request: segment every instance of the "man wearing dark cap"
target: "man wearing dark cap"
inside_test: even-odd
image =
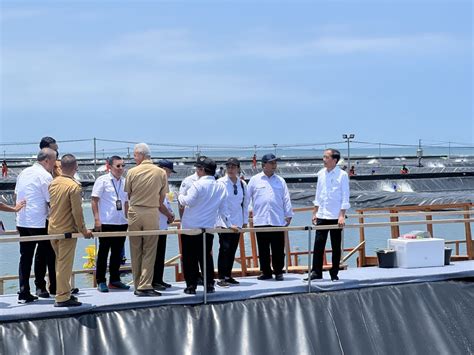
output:
[[[226,163],[226,175],[217,181],[226,187],[227,193],[227,201],[230,218],[230,223],[240,228],[246,228],[248,223],[248,213],[249,197],[247,191],[247,186],[245,182],[239,178],[240,162],[237,158],[229,158]],[[235,233],[219,233],[219,243],[218,268],[219,280],[216,286],[223,287],[228,287],[233,284],[239,284],[239,282],[232,277],[232,268],[234,263],[235,255],[239,242],[241,232]],[[217,227],[226,228],[226,223],[220,218],[218,218]]]
[[[179,195],[178,200],[181,205],[185,207],[181,223],[182,229],[205,228],[214,228],[219,214],[227,227],[230,227],[229,222],[229,217],[226,200],[227,193],[223,184],[217,182],[214,177],[216,169],[216,163],[212,159],[202,156],[198,158],[195,165],[197,174],[199,178],[189,189],[186,195]],[[206,265],[207,275],[207,292],[211,293],[215,291],[214,286],[214,266],[212,252],[213,234],[204,233],[197,235],[181,235],[183,266],[187,288],[183,291],[187,294],[196,294],[196,288],[198,283],[199,269],[198,263],[203,271],[203,238],[206,238],[206,245],[207,261]]]
[[[166,249],[167,235],[160,235],[158,241],[152,285],[154,289],[159,291],[171,287],[171,285],[163,281],[164,267]],[[162,230],[168,230],[168,224],[174,222],[175,216],[170,203],[170,193],[168,193],[162,204],[159,208],[159,228]],[[158,161],[158,166],[164,170],[169,180],[172,173],[176,173],[173,162],[165,159]]]
[[[248,187],[248,193],[250,197],[253,208],[253,222],[255,227],[277,227],[288,226],[291,222],[293,214],[290,196],[285,180],[281,177],[275,174],[277,166],[277,157],[272,154],[266,154],[261,159],[263,171],[250,179]],[[271,261],[273,268],[273,272],[277,281],[283,281],[284,253],[284,231],[278,231],[276,232],[257,232],[257,240],[261,274],[258,278],[260,280],[272,279],[272,269],[270,265],[270,246],[272,251]]]

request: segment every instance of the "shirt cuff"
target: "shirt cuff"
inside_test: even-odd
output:
[[[346,202],[347,203],[342,203],[341,209],[347,210],[351,207],[350,203]]]

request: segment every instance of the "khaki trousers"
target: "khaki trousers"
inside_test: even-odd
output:
[[[64,302],[69,300],[71,296],[71,286],[70,281],[72,274],[77,239],[67,239],[63,240],[51,240],[51,244],[56,256],[56,296],[55,298],[56,302]]]
[[[154,288],[152,286],[154,270],[154,265],[156,257],[156,252],[158,240],[158,236],[134,236],[129,237],[130,243],[131,258],[134,286],[135,290],[150,290]],[[128,212],[129,231],[159,230],[158,212],[158,208],[154,208],[131,206]]]

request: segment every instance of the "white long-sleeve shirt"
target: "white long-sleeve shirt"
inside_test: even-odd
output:
[[[182,182],[179,189],[179,195],[185,195],[188,193],[187,192],[193,184],[193,183],[199,179],[199,177],[196,172],[194,174],[187,176]]]
[[[203,176],[193,183],[191,187],[187,190],[186,195],[179,194],[178,199],[179,203],[185,208],[181,223],[183,229],[202,228],[214,228],[216,224],[217,216],[220,215],[222,219],[226,224],[226,227],[230,227],[229,222],[230,218],[227,205],[227,191],[225,187],[222,183],[218,183],[213,176]]]
[[[347,173],[338,167],[333,168],[329,173],[325,167],[317,173],[318,178],[315,196],[314,205],[318,207],[317,218],[324,219],[338,219],[341,210],[346,210],[350,208],[349,197],[350,197],[349,184],[349,179]]]
[[[253,209],[253,222],[255,226],[262,226],[266,225],[275,226],[283,226],[287,224],[285,218],[293,217],[292,205],[289,192],[285,180],[281,177],[275,174],[269,177],[262,172],[250,178],[248,186],[248,192]]]
[[[35,163],[34,165],[23,170],[18,177],[16,182],[15,193],[18,201],[26,200],[26,206],[16,214],[16,225],[20,227],[33,228],[45,228],[49,209],[48,202],[49,204],[50,198],[48,188],[53,179],[52,175],[39,163]]]
[[[247,189],[247,184],[243,181],[238,178],[235,184],[232,181],[228,176],[224,176],[217,181],[222,184],[226,187],[227,192],[227,196],[228,210],[230,217],[230,224],[241,228],[244,224],[248,224],[248,209],[250,198]],[[226,227],[226,225],[220,216],[218,216],[216,226],[222,227]]]

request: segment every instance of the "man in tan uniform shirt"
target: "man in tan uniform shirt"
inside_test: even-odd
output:
[[[78,166],[75,158],[72,154],[67,154],[62,157],[61,161],[62,175],[54,179],[49,187],[50,199],[50,213],[48,230],[48,234],[82,233],[87,238],[92,238],[92,232],[85,227],[82,208],[82,190],[80,184],[73,178]],[[72,273],[73,264],[77,239],[71,238],[72,239],[52,240],[51,243],[56,255],[56,271],[57,287],[54,307],[72,307],[81,305],[74,296],[71,296],[71,287],[70,280]]]
[[[129,231],[159,230],[158,220],[159,208],[163,201],[168,190],[168,185],[167,176],[164,170],[153,164],[149,147],[144,143],[140,143],[135,146],[134,151],[134,156],[137,166],[128,171],[124,188],[129,197],[129,210],[128,215],[129,227]],[[161,295],[158,291],[154,290],[152,285],[153,279],[154,266],[156,255],[158,236],[133,236],[129,238],[130,242],[132,270],[134,280],[135,296],[157,296]]]

